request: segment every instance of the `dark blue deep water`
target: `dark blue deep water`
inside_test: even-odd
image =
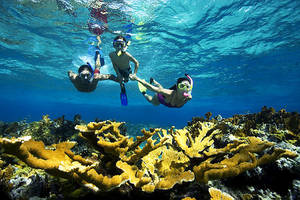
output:
[[[0,121],[17,121],[25,119],[29,121],[40,120],[43,114],[49,114],[51,119],[64,115],[72,121],[74,114],[80,114],[84,120],[91,121],[95,119],[113,119],[132,123],[182,127],[194,116],[202,116],[209,111],[215,116],[219,114],[226,118],[233,115],[257,112],[264,106],[273,107],[277,110],[284,108],[288,111],[300,111],[300,1],[296,0],[125,0],[107,1],[109,27],[113,30],[125,31],[127,25],[133,22],[132,43],[127,50],[141,63],[137,76],[148,80],[153,77],[166,87],[172,86],[177,78],[189,73],[194,80],[193,99],[180,109],[168,108],[161,105],[156,107],[149,104],[139,92],[136,82],[129,82],[126,86],[129,106],[125,107],[120,104],[120,88],[118,84],[110,81],[100,82],[96,91],[89,93],[77,92],[67,77],[67,70],[77,71],[80,65],[87,61],[91,61],[93,56],[89,51],[90,45],[89,41],[94,36],[87,30],[86,25],[89,18],[89,0],[0,0]],[[101,73],[114,73],[108,54],[113,50],[112,41],[115,35],[103,33],[101,46],[105,56],[106,65],[101,69]]]

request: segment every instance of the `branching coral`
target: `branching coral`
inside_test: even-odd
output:
[[[151,151],[163,145],[165,139],[161,140],[158,144],[153,144],[157,141],[150,138],[156,133],[160,131],[160,129],[155,129],[151,131],[142,130],[143,136],[137,136],[136,140],[134,143],[133,138],[129,138],[121,134],[119,128],[123,123],[114,122],[108,121],[99,122],[98,123],[92,122],[87,125],[78,125],[74,128],[80,131],[80,135],[94,145],[101,153],[105,154],[110,157],[114,160],[120,159],[127,162],[132,163],[136,162],[142,157],[146,155]],[[146,145],[142,148],[138,147],[142,142],[147,141]]]
[[[9,164],[9,165],[5,167],[4,165],[4,161],[0,160],[0,187],[7,188],[7,189],[9,188],[11,184],[9,184],[9,181],[13,174],[13,169],[12,165]]]
[[[288,150],[278,149],[274,149],[272,154],[264,153],[262,157],[258,157],[258,153],[263,153],[267,148],[272,147],[274,143],[263,141],[258,138],[254,137],[250,137],[242,143],[235,143],[236,145],[235,150],[233,155],[231,149],[233,148],[222,148],[226,151],[218,151],[222,157],[217,154],[212,157],[209,157],[203,162],[199,165],[193,167],[194,172],[198,181],[206,183],[210,180],[230,177],[238,175],[243,172],[247,170],[252,169],[259,165],[265,164],[273,161],[281,157],[289,157],[293,158],[298,155]],[[219,162],[215,162],[217,158]],[[228,144],[227,147],[231,145],[232,144]]]
[[[234,198],[228,194],[216,188],[211,187],[210,189],[209,187],[209,192],[211,196],[211,200],[234,200]]]
[[[155,190],[164,190],[171,189],[174,185],[178,183],[194,181],[195,177],[198,182],[204,183],[214,179],[220,179],[237,175],[247,170],[252,169],[257,166],[271,162],[281,157],[288,157],[293,158],[298,155],[288,150],[272,148],[275,144],[255,137],[246,137],[229,141],[220,146],[218,137],[223,131],[218,129],[215,123],[209,122],[196,122],[192,128],[176,129],[173,127],[169,130],[159,129],[141,130],[143,136],[138,136],[135,140],[121,133],[120,128],[124,123],[120,122],[103,121],[101,122],[92,122],[86,125],[78,125],[74,128],[80,132],[80,136],[89,141],[98,152],[97,158],[85,158],[72,152],[71,149],[75,144],[74,142],[63,142],[46,148],[42,142],[30,140],[30,138],[22,138],[14,139],[0,138],[0,146],[8,153],[16,156],[31,167],[43,169],[52,175],[75,180],[79,183],[88,187],[95,191],[107,191],[119,186],[126,181],[145,192],[152,192]]]
[[[75,155],[70,149],[76,144],[73,142],[65,142],[54,145],[52,149],[46,149],[42,142],[30,140],[30,137],[24,137],[26,138],[10,139],[4,138],[0,138],[0,146],[4,149],[6,153],[12,154],[16,156],[21,160],[26,163],[31,167],[36,168],[43,169],[47,172],[55,176],[66,178],[71,180],[75,180],[80,183],[89,187],[96,191],[101,190],[109,190],[120,185],[122,183],[127,180],[128,176],[124,173],[118,176],[110,178],[97,173],[95,169],[97,169],[97,162],[87,159],[85,159],[78,155]]]
[[[185,154],[191,158],[195,157],[199,158],[204,156],[203,151],[214,143],[213,136],[219,133],[219,130],[214,130],[212,133],[208,134],[208,131],[213,129],[215,124],[207,122],[203,122],[205,123],[201,123],[201,128],[202,129],[198,128],[191,134],[188,130],[184,129],[173,131],[171,133],[175,142],[176,142],[177,146],[183,150]]]
[[[180,183],[194,180],[194,174],[190,170],[186,171],[186,167],[188,167],[188,163],[189,159],[181,152],[176,151],[172,148],[167,148],[167,146],[163,146],[152,151],[147,155],[142,158],[141,163],[133,166],[121,161],[117,162],[117,167],[130,174],[130,179],[129,181],[137,187],[141,187],[143,191],[152,192],[156,189],[162,189],[164,190],[172,188],[176,183]]]

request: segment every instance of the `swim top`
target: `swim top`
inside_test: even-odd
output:
[[[107,20],[107,16],[106,11],[105,9],[97,8],[92,8],[91,7],[90,12],[91,17],[92,17],[96,19],[105,23],[109,22]]]
[[[181,106],[180,107],[171,105],[170,103],[166,103],[165,101],[165,97],[160,93],[157,93],[157,96],[160,103],[168,107],[175,108],[180,108]]]

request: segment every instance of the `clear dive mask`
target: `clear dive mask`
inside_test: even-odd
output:
[[[187,74],[184,75],[189,79],[190,85],[189,87],[188,85],[181,83],[179,83],[177,87],[180,89],[187,91],[183,93],[184,98],[185,97],[188,97],[192,95],[193,83],[193,79]]]
[[[125,47],[126,47],[126,42],[120,39],[116,40],[113,42],[113,44],[114,48],[118,48],[121,49]]]
[[[178,89],[187,91],[191,91],[192,89],[193,88],[189,85],[187,85],[183,83],[179,83],[177,87],[178,87]]]
[[[91,73],[80,73],[79,75],[82,80],[90,81],[91,77],[92,77]]]

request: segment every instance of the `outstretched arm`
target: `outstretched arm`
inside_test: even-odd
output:
[[[70,70],[68,72],[69,79],[72,81],[74,81],[78,75]]]
[[[111,80],[119,83],[119,79],[115,76],[111,74],[96,74],[94,78],[95,79],[99,81],[107,80]]]
[[[166,89],[162,87],[157,87],[149,83],[143,79],[141,79],[134,74],[130,74],[129,76],[131,80],[135,80],[142,84],[143,85],[148,89],[154,92],[159,93],[160,93],[167,96],[171,95],[173,91],[168,89]]]
[[[129,60],[133,62],[135,66],[134,72],[135,76],[139,67],[139,63],[132,55],[127,52],[125,53],[129,56]]]

